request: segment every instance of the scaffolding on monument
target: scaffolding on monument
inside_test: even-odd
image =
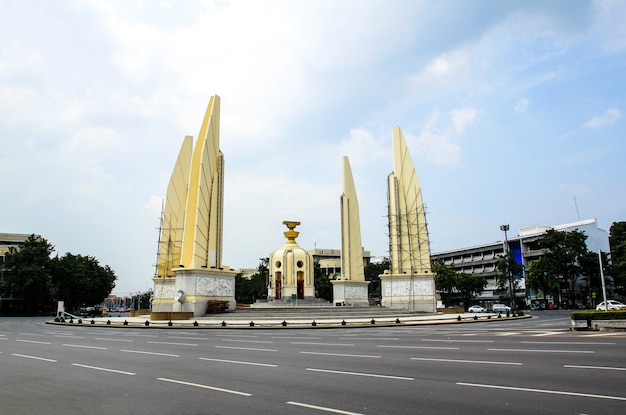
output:
[[[408,261],[410,265],[410,297],[409,310],[415,309],[414,279],[416,272],[414,265],[417,261],[421,270],[431,270],[430,255],[428,256],[429,262],[425,264],[422,259],[422,255],[415,255],[415,241],[417,238],[417,243],[420,253],[424,241],[420,240],[422,234],[426,233],[426,242],[429,253],[430,251],[430,244],[429,233],[426,218],[426,204],[417,205],[416,201],[421,200],[421,188],[416,193],[416,199],[409,204],[405,194],[403,200],[406,206],[413,206],[403,214],[398,213],[400,204],[400,192],[398,191],[397,178],[393,181],[395,199],[396,213],[391,213],[390,205],[387,205],[389,234],[388,233],[390,265],[393,267],[393,262],[392,257],[395,245],[398,258],[399,270],[390,269],[391,273],[397,272],[401,272],[402,264]],[[401,230],[405,228],[408,244],[403,242],[401,236]],[[395,232],[396,240],[392,240],[391,228],[394,228]],[[393,295],[391,295],[391,306],[393,303]],[[419,219],[423,217],[424,219],[423,224]],[[415,235],[410,231],[415,229]]]
[[[182,247],[182,240],[175,240],[171,238],[173,231],[181,230],[184,228],[164,227],[164,201],[162,201],[162,207],[159,222],[158,234],[157,251],[156,263],[154,264],[155,270],[154,278],[163,278],[164,281],[168,277],[172,278],[172,275],[168,275],[180,260],[176,261],[173,253],[177,247],[179,251]],[[166,259],[161,265],[160,261],[162,252],[165,246],[165,257]],[[159,284],[160,291],[157,296],[157,298],[161,298],[163,294],[163,285]],[[164,229],[166,232],[167,238],[165,242],[162,238]],[[163,274],[159,275],[160,267]],[[157,293],[152,294],[156,295]]]

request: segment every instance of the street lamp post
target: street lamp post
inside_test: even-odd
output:
[[[508,232],[510,228],[508,224],[500,225],[500,230],[504,231],[505,239],[505,251],[506,259],[505,261],[509,288],[510,300],[510,305],[512,310],[516,309],[515,304],[513,297],[513,291],[511,273],[510,266],[511,268],[509,247],[508,238]]]

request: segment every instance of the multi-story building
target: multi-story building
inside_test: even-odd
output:
[[[331,279],[336,278],[341,275],[341,249],[319,249],[315,248],[315,249],[307,251],[313,258],[314,263],[319,263],[320,267],[322,273],[329,275]],[[366,266],[370,263],[370,251],[362,251],[363,261],[363,265]]]
[[[2,256],[2,260],[4,260],[4,257],[9,250],[10,247],[14,247],[17,248],[27,240],[30,234],[22,234],[4,233],[0,233],[0,256]]]
[[[22,244],[28,239],[30,235],[24,234],[0,233],[0,278],[2,278],[4,271],[4,267],[6,255],[11,247],[18,248]]]
[[[27,240],[31,236],[28,234],[0,233],[0,284],[4,278],[6,255],[11,247],[17,248]],[[22,299],[12,298],[9,293],[9,298],[0,296],[0,314],[8,313],[15,309],[22,307]]]
[[[441,260],[447,267],[452,267],[459,272],[483,276],[488,284],[486,288],[476,300],[488,307],[494,303],[509,297],[506,289],[502,290],[498,288],[497,278],[500,273],[496,265],[505,254],[507,245],[516,261],[522,265],[525,273],[530,263],[540,258],[545,253],[538,246],[539,239],[550,229],[561,231],[570,231],[577,230],[585,233],[587,249],[593,252],[609,252],[608,232],[598,228],[597,219],[590,219],[554,226],[533,226],[520,229],[518,236],[507,236],[506,241],[498,241],[476,246],[435,253],[431,255],[432,260]],[[526,289],[524,274],[520,277],[518,289],[514,292],[518,301],[523,299],[528,305],[534,302],[540,302],[546,306],[551,302],[557,304],[559,300],[531,292]]]

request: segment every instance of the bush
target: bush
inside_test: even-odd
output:
[[[591,310],[584,310],[580,311],[575,311],[570,313],[571,319],[574,320],[613,320],[626,319],[626,310],[607,311]]]

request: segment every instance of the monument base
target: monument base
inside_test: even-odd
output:
[[[436,313],[436,292],[435,283],[433,275],[382,274],[380,275],[381,285],[381,306],[394,309],[406,309],[412,311],[418,311],[432,313]]]
[[[193,313],[189,312],[156,312],[152,311],[150,315],[150,320],[154,321],[165,320],[188,320],[193,317]]]
[[[348,306],[369,306],[368,295],[368,289],[369,281],[360,282],[347,280],[335,280],[330,282],[333,284],[333,302],[335,305]]]
[[[204,316],[207,312],[209,300],[228,301],[228,309],[233,311],[236,307],[235,292],[235,277],[237,273],[231,270],[178,268],[173,270],[176,277],[166,279],[154,278],[154,296],[152,306],[153,314],[170,312],[183,313],[193,313],[194,317]]]

